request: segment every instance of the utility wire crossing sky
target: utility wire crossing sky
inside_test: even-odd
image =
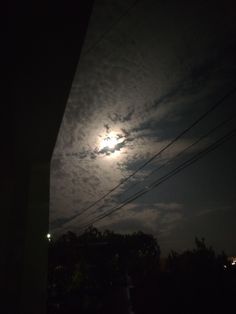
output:
[[[95,206],[109,195],[118,189],[118,188],[129,180],[155,159],[160,156],[160,155],[188,132],[205,118],[215,110],[219,107],[218,106],[222,105],[227,98],[230,97],[235,94],[236,90],[236,88],[235,88],[225,95],[217,102],[203,114],[197,119],[188,127],[181,132],[171,141],[163,148],[152,156],[152,157],[139,167],[127,177],[121,180],[121,182],[114,187],[97,200],[93,203],[87,207],[83,209],[77,214],[75,216],[71,217],[69,221],[73,220],[74,219],[83,214],[91,208]],[[225,121],[229,122],[232,118],[231,116],[230,118]],[[182,155],[182,153],[187,150],[185,148],[181,153]],[[220,125],[225,123],[224,120]],[[204,135],[204,137],[206,136],[208,135]],[[212,132],[211,130],[210,133]]]
[[[76,232],[96,218],[105,215],[150,186],[156,175],[160,178],[164,177],[176,167],[214,143],[233,129],[235,111],[236,43],[236,13],[230,0],[219,3],[208,0],[200,2],[172,1],[95,0],[94,6],[82,52],[70,94],[51,162],[50,213],[50,231],[56,236],[68,230]],[[99,229],[109,229],[123,233],[141,230],[156,236],[165,253],[170,249],[182,250],[190,246],[195,236],[204,237],[218,250],[225,249],[230,256],[236,254],[236,243],[231,239],[236,237],[236,210],[235,182],[236,172],[235,136],[212,153],[207,155],[185,171],[181,171],[156,190],[137,198],[106,218],[95,223]]]

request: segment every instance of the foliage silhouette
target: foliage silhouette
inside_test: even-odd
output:
[[[70,231],[54,242],[50,242],[49,253],[49,307],[48,314],[55,313],[79,313],[83,314],[130,313],[131,306],[135,314],[169,313],[184,314],[224,313],[234,306],[234,296],[236,292],[236,273],[235,268],[231,267],[225,253],[216,254],[211,246],[207,246],[204,238],[195,240],[195,249],[187,250],[180,254],[176,252],[171,251],[162,268],[160,261],[160,248],[155,238],[140,231],[132,234],[120,234],[107,230],[102,232],[90,226],[82,235],[78,236]]]
[[[55,303],[64,300],[63,302],[73,295],[77,295],[77,300],[79,305],[76,310],[80,310],[81,314],[90,311],[94,311],[94,313],[106,313],[112,310],[107,305],[108,301],[106,296],[109,295],[111,300],[113,297],[111,291],[123,295],[123,304],[127,303],[126,309],[129,307],[129,301],[124,294],[127,289],[129,278],[136,284],[140,282],[152,272],[159,267],[160,249],[155,238],[151,235],[145,234],[140,231],[132,234],[118,234],[108,230],[101,233],[96,228],[90,227],[82,235],[78,236],[71,232],[64,234],[55,242],[50,242],[49,257],[49,299]],[[79,298],[83,293],[83,298]],[[63,308],[62,303],[59,308]],[[68,304],[64,306],[68,308]],[[117,304],[117,312],[119,307]],[[70,307],[70,313],[72,312]]]

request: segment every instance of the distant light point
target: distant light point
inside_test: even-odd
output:
[[[231,256],[233,257],[229,257],[228,260],[231,265],[232,266],[236,266],[236,256]]]

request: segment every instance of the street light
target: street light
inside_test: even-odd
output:
[[[48,232],[47,236],[46,236],[49,242],[51,241],[51,234],[49,233]]]

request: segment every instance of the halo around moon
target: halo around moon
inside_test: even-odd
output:
[[[120,152],[122,147],[124,146],[125,138],[124,136],[120,136],[118,133],[112,132],[110,132],[101,137],[98,144],[98,150],[100,154],[103,154],[107,156],[112,156],[116,157],[118,156]]]

